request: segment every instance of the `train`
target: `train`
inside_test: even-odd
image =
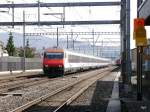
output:
[[[109,59],[104,58],[96,57],[90,55],[90,56],[88,55],[75,52],[64,49],[47,49],[44,51],[43,62],[43,70],[44,74],[50,77],[63,76],[66,74],[72,73],[80,71],[84,71],[86,70],[100,68],[108,66],[111,64],[111,60]]]

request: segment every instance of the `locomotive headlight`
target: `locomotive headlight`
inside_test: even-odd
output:
[[[45,65],[45,67],[48,67],[48,65]]]

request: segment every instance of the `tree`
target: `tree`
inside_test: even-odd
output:
[[[6,47],[7,52],[8,51],[9,56],[14,56],[15,54],[15,48],[13,38],[13,36],[11,32],[9,33],[9,37]]]
[[[29,39],[27,39],[26,46],[26,50],[25,48],[26,51],[25,56],[28,58],[33,58],[34,57],[34,53],[32,48],[30,48],[29,41]]]
[[[35,54],[34,55],[34,51],[31,47],[30,49],[29,40],[28,38],[26,42],[25,52],[25,57],[28,58],[33,58]],[[23,57],[24,55],[24,49],[22,48],[20,48],[19,55],[21,57]]]

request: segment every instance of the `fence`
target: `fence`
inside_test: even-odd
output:
[[[8,56],[10,57],[0,57],[0,71],[9,71],[22,70],[23,68],[23,58],[19,57],[14,57]],[[42,67],[42,59],[40,58],[26,58],[25,61],[25,68],[26,70],[37,69],[41,69]]]

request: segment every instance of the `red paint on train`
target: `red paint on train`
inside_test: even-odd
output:
[[[44,57],[43,64],[43,65],[47,65],[49,67],[55,67],[64,66],[64,60],[62,59],[50,59],[52,60],[45,58]]]

